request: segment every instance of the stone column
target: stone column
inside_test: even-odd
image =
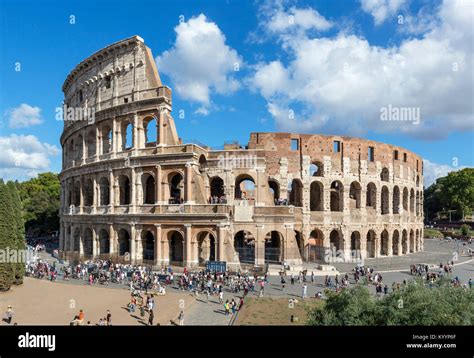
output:
[[[101,136],[99,128],[99,126],[96,126],[96,137],[95,139],[96,143],[95,160],[96,162],[102,153]],[[98,90],[97,92],[99,92]]]
[[[132,155],[136,155],[136,153],[139,147],[138,139],[139,135],[138,120],[138,114],[135,112],[133,115],[133,148]]]
[[[162,254],[162,229],[161,224],[155,224],[155,264],[159,266],[161,266],[163,261]]]
[[[136,256],[136,227],[135,223],[132,222],[130,225],[130,234],[131,232],[130,239],[130,259],[131,263],[135,263],[136,261],[135,254]]]
[[[192,266],[193,261],[192,260],[192,251],[191,247],[192,233],[192,225],[190,224],[186,224],[184,225],[185,229],[185,266],[188,267]]]
[[[109,252],[110,256],[114,255],[116,250],[116,237],[113,225],[113,223],[109,223]]]
[[[93,214],[97,213],[97,207],[99,203],[99,198],[98,187],[97,182],[98,184],[97,178],[97,174],[94,174],[92,179],[93,187],[93,195],[92,212]]]
[[[135,213],[136,205],[136,180],[135,169],[132,167],[130,171],[131,181],[131,190],[130,201],[131,199],[130,208],[132,213]]]
[[[227,229],[225,225],[220,224],[216,227],[218,228],[218,245],[217,256],[219,261],[226,261],[225,259],[224,248],[225,238],[226,240]]]
[[[162,170],[161,165],[157,165],[155,168],[156,172],[155,185],[155,204],[159,204],[163,202],[162,197],[161,190],[162,174]]]
[[[265,236],[264,238],[265,233],[263,231],[265,226],[261,224],[257,224],[259,225],[256,225],[257,231],[257,236],[255,239],[255,257],[256,265],[264,265],[265,261],[265,247],[264,242]]]
[[[83,213],[84,199],[83,185],[83,181],[82,177],[79,177],[80,191],[80,198],[79,213],[81,214]]]
[[[186,164],[185,175],[185,202],[188,204],[194,204],[193,196],[192,183],[192,178],[193,172],[192,163],[188,163]]]
[[[391,235],[389,232],[388,237],[388,241],[387,256],[393,256],[393,246],[392,248],[393,242],[393,232]]]
[[[97,243],[97,238],[96,229],[93,227],[91,231],[92,231],[92,256],[93,258],[97,256],[98,252]]]
[[[142,225],[136,225],[135,240],[135,262],[139,263],[143,262],[143,246],[142,235],[143,229]]]
[[[158,132],[157,143],[161,144],[159,145],[163,145],[165,144],[164,133],[164,128],[165,116],[164,109],[160,108],[159,107],[159,112],[158,123],[159,121],[158,127],[159,125]]]
[[[83,130],[82,133],[82,154],[81,163],[83,164],[85,163],[86,155],[86,137],[85,130]]]
[[[115,181],[114,174],[112,169],[109,169],[109,212],[112,213],[113,213],[115,204]]]
[[[115,156],[118,151],[119,141],[119,137],[118,139],[119,134],[116,117],[115,119],[115,116],[112,121],[112,141],[111,145],[112,145],[111,151],[112,155],[112,158],[115,158]]]

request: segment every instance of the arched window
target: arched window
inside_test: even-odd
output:
[[[274,204],[278,204],[279,203],[280,195],[280,191],[278,182],[275,180],[272,179],[268,180],[268,187]]]
[[[331,211],[343,211],[343,186],[341,182],[339,181],[334,181],[331,183],[330,198],[330,203]]]
[[[96,153],[96,138],[95,133],[94,131],[90,131],[87,133],[86,140],[86,151],[87,149],[86,157],[91,158],[89,157],[93,157]]]
[[[296,207],[302,207],[302,192],[303,186],[300,180],[298,179],[294,179],[291,183],[289,197],[289,203],[290,205],[294,205]]]
[[[127,123],[122,126],[122,150],[127,150],[133,148],[135,144],[133,141],[133,133],[134,129],[132,123]]]
[[[381,172],[381,181],[384,181],[388,182],[389,180],[389,172],[388,168],[384,167]]]
[[[81,161],[83,156],[83,139],[82,135],[79,135],[76,141],[75,148],[75,154],[74,159],[77,161]]]
[[[157,142],[157,122],[156,118],[152,117],[150,118],[144,119],[143,128],[144,126],[145,138],[145,145],[148,146],[155,146]]]
[[[387,187],[385,186],[382,187],[381,196],[381,213],[382,215],[389,214],[389,191]]]
[[[119,196],[120,200],[119,201],[120,205],[130,205],[131,203],[130,196],[131,198],[130,192],[131,190],[129,177],[125,175],[121,175],[118,179],[119,189]]]
[[[350,188],[349,198],[351,199],[350,202],[350,209],[357,209],[361,208],[361,185],[357,182],[355,181],[351,183]]]
[[[113,132],[111,128],[109,126],[105,126],[102,131],[102,150],[103,154],[106,154],[112,151]]]
[[[324,204],[324,195],[323,184],[317,181],[313,181],[310,186],[310,210],[313,211],[323,211]]]
[[[210,183],[210,193],[211,197],[215,197],[220,198],[224,196],[225,195],[224,190],[224,182],[222,178],[216,176],[216,177],[211,178]]]
[[[84,206],[91,206],[93,205],[94,195],[94,190],[93,183],[91,179],[87,179],[84,183]]]
[[[309,173],[310,171],[310,176],[322,177],[324,173],[323,172],[323,164],[320,162],[316,162],[318,161],[314,162],[310,165]]]
[[[403,209],[404,211],[408,211],[408,189],[405,187],[403,191]]]
[[[255,181],[250,175],[244,174],[237,177],[235,183],[235,194],[234,198],[237,199],[241,199],[254,200],[255,198]]]
[[[143,192],[143,203],[146,204],[154,204],[156,196],[155,192],[156,187],[155,180],[153,176],[147,173],[143,174],[142,178]]]
[[[101,206],[110,204],[110,191],[109,182],[107,178],[105,177],[101,177],[99,181],[100,199],[100,204]]]
[[[376,204],[376,194],[377,196],[376,190],[377,192],[375,184],[371,182],[367,185],[366,200],[366,206],[369,207],[374,208],[375,210]]]
[[[183,176],[179,173],[173,173],[171,174],[170,175],[169,183],[170,191],[170,203],[177,204],[181,202],[184,198],[183,199],[184,187],[184,183]]]
[[[393,189],[393,198],[392,202],[393,210],[393,214],[399,214],[400,208],[400,190],[398,186],[395,186]]]

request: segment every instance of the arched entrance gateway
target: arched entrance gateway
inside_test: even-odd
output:
[[[324,244],[324,235],[322,231],[318,229],[314,229],[310,234],[308,242],[308,250],[307,257],[308,261],[313,262],[320,261],[324,260],[325,251]]]
[[[234,239],[234,249],[238,255],[238,259],[240,263],[255,264],[255,240],[254,236],[249,231],[241,230],[235,234]]]
[[[208,261],[216,261],[216,247],[217,243],[214,235],[210,232],[204,231],[197,234],[198,250],[198,260],[199,264],[203,265]]]
[[[110,251],[110,243],[109,236],[108,232],[104,229],[101,229],[99,232],[99,254],[108,254]]]
[[[180,232],[176,231],[172,231],[168,234],[169,246],[169,258],[170,264],[179,265],[183,265],[184,261],[184,240],[183,236]]]
[[[393,232],[392,239],[392,251],[393,255],[400,255],[399,249],[400,241],[399,232],[400,231],[396,230]]]
[[[386,256],[388,255],[389,245],[389,235],[387,231],[388,230],[384,230],[381,235],[380,256]]]
[[[127,230],[125,229],[121,229],[118,234],[119,255],[120,256],[122,256],[126,254],[126,253],[130,253],[130,236]]]
[[[375,257],[376,247],[376,235],[374,231],[373,230],[369,230],[368,234],[367,232],[366,243],[367,247],[366,249],[367,253],[366,254],[366,258],[373,258]]]
[[[148,260],[153,261],[155,258],[155,239],[153,233],[149,230],[142,232],[143,257],[143,260]]]
[[[282,248],[283,244],[283,238],[282,234],[277,231],[270,231],[265,237],[265,263],[281,263],[283,260],[283,252]]]

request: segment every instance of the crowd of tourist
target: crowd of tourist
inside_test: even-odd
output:
[[[227,204],[227,198],[223,195],[221,196],[210,196],[208,200],[208,203],[211,204]]]

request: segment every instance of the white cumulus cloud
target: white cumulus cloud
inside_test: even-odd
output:
[[[285,36],[280,38],[283,52],[287,50],[289,61],[275,60],[258,64],[248,83],[253,90],[258,91],[267,101],[269,111],[273,116],[280,131],[317,131],[361,135],[371,130],[381,133],[398,132],[416,137],[431,138],[442,138],[452,131],[473,130],[473,39],[472,24],[474,7],[461,0],[456,1],[448,0],[440,6],[437,13],[438,25],[419,38],[409,38],[401,41],[400,45],[385,47],[372,45],[364,37],[342,32],[333,37],[313,37],[301,33],[292,37]],[[403,110],[420,111],[420,121],[387,121],[381,121],[381,111],[389,106]]]
[[[51,157],[57,156],[60,152],[56,146],[40,142],[36,136],[32,135],[19,135],[13,134],[9,136],[0,136],[0,153],[3,153],[0,157],[0,177],[7,179],[13,179],[34,177],[39,173],[50,169]]]
[[[407,0],[361,0],[361,6],[364,12],[369,13],[374,19],[375,25],[379,25],[386,21],[390,17],[394,16],[397,12],[400,9],[406,4]]]
[[[239,88],[240,84],[234,75],[242,65],[242,60],[237,51],[227,45],[225,36],[216,24],[208,20],[205,15],[201,14],[175,26],[176,39],[173,47],[156,58],[157,65],[159,71],[169,76],[177,93],[184,99],[196,102],[201,105],[200,113],[205,114],[203,108],[209,109],[211,105],[211,94],[215,92],[219,94],[231,94]]]
[[[41,124],[43,121],[41,117],[41,109],[36,106],[32,106],[24,103],[17,107],[9,109],[6,113],[8,120],[8,124],[10,128],[23,128],[35,125]]]
[[[460,170],[466,168],[466,166],[457,166],[457,167],[445,164],[438,164],[430,161],[424,158],[423,163],[423,169],[424,187],[428,187],[435,182],[438,178],[446,176],[450,172]]]

